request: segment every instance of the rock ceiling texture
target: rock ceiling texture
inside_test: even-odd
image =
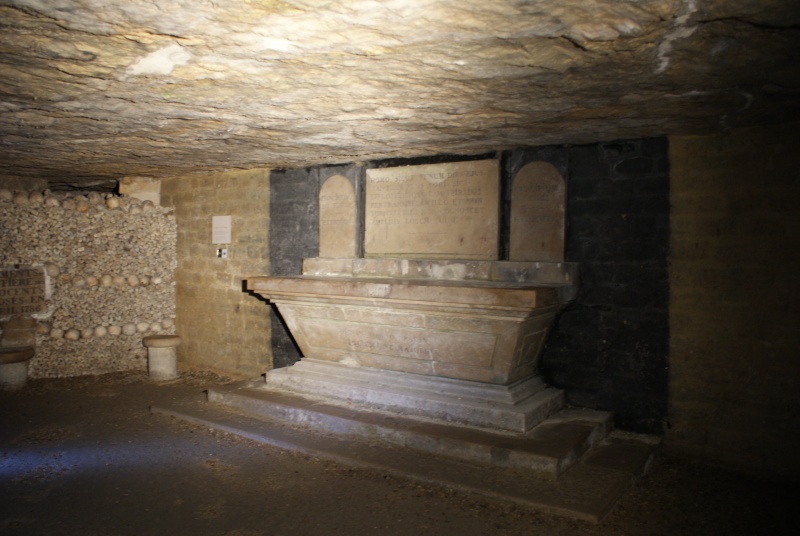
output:
[[[0,176],[92,179],[131,176],[165,177],[208,171],[262,167],[286,167],[444,153],[472,154],[516,146],[587,142],[676,133],[707,133],[747,125],[800,119],[800,2],[793,0],[231,0],[0,0]]]

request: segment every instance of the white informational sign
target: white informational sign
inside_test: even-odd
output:
[[[224,216],[212,216],[212,244],[231,244],[231,237],[232,219],[230,215]]]

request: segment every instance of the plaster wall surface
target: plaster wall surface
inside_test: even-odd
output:
[[[165,180],[162,186],[162,204],[174,206],[178,227],[176,285],[176,330],[182,341],[178,349],[179,366],[214,370],[236,377],[255,377],[271,367],[269,307],[243,290],[243,280],[249,274],[262,275],[269,272],[269,169],[252,170],[201,175]],[[231,242],[227,244],[212,244],[212,216],[231,216]],[[227,248],[227,258],[217,258],[217,248]]]
[[[797,275],[800,271],[800,183],[798,175],[800,144],[796,134],[798,125],[742,129],[725,135],[674,137],[670,139],[671,174],[670,357],[669,427],[665,441],[670,451],[731,466],[773,474],[800,474],[797,452],[800,447],[800,353],[800,310]]]

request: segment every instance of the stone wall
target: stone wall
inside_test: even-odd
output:
[[[1,190],[0,195],[0,266],[45,266],[50,290],[49,313],[37,315],[36,338],[36,355],[30,365],[30,376],[35,377],[61,377],[146,368],[146,351],[141,344],[143,336],[156,333],[174,333],[175,302],[174,285],[176,222],[170,210],[131,198],[91,194],[87,197]]]
[[[177,352],[180,366],[213,370],[237,377],[255,377],[271,368],[269,306],[250,295],[243,289],[243,281],[249,275],[263,275],[269,273],[269,229],[270,182],[268,170],[253,170],[165,179],[162,185],[162,204],[174,206],[178,226],[176,283],[177,333],[183,338]],[[231,244],[212,244],[212,216],[231,215]],[[216,248],[227,248],[227,258],[216,258]]]
[[[800,353],[800,305],[797,276],[800,271],[800,181],[797,176],[800,151],[796,124],[779,127],[740,130],[726,135],[703,137],[676,137],[669,139],[672,168],[672,211],[670,327],[670,427],[666,435],[667,450],[718,463],[769,473],[800,475],[797,453],[800,449]]]

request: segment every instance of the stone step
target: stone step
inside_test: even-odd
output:
[[[383,389],[401,387],[405,390],[416,392],[422,395],[431,395],[443,392],[464,399],[493,402],[503,404],[515,404],[528,397],[532,393],[543,389],[547,386],[540,377],[532,377],[509,386],[502,386],[441,377],[411,374],[387,370],[378,370],[367,367],[343,366],[339,363],[308,358],[304,358],[292,366],[273,370],[268,373],[266,379],[268,384],[280,381],[285,377],[297,378],[298,376],[311,375],[348,382],[360,383],[366,386]]]
[[[611,428],[611,414],[607,412],[571,409],[561,410],[526,433],[518,434],[486,430],[449,424],[348,405],[277,390],[261,385],[243,383],[208,390],[209,401],[226,405],[264,417],[309,428],[319,432],[350,436],[463,460],[495,466],[531,470],[550,478],[555,478],[578,460],[585,453],[608,434]]]
[[[510,387],[378,370],[374,369],[342,366],[304,359],[291,367],[273,370],[267,374],[266,384],[269,388],[291,392],[304,396],[321,397],[367,406],[371,408],[472,426],[518,432],[527,431],[565,405],[563,391],[545,386],[538,377]]]
[[[190,423],[241,436],[279,448],[300,452],[348,465],[431,485],[437,485],[494,500],[596,523],[602,520],[636,479],[644,474],[658,445],[658,438],[613,431],[568,470],[561,473],[558,478],[530,478],[524,470],[463,461],[406,448],[399,448],[380,441],[367,441],[360,437],[317,433],[306,427],[288,426],[280,421],[218,404],[205,404],[190,400],[173,399],[168,405],[151,407],[152,412],[177,418]]]

